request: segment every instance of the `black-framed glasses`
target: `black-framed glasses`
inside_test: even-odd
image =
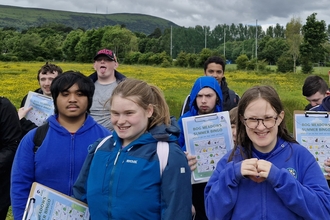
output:
[[[265,128],[266,127],[268,129],[273,128],[275,125],[278,118],[278,116],[274,117],[274,116],[270,117],[267,117],[263,119],[257,118],[244,118],[244,123],[248,128],[252,129],[256,129],[259,125],[260,121],[261,121]]]

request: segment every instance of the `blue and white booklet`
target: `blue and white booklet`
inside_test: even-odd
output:
[[[48,117],[54,114],[54,105],[53,100],[51,97],[41,94],[35,92],[29,91],[24,107],[25,109],[29,107],[33,107],[32,108],[27,114],[25,118],[31,121],[37,125],[38,126],[40,126],[46,122]]]
[[[43,185],[38,183],[34,182],[31,188],[29,198],[27,202],[23,217],[23,220],[88,220],[90,216],[88,206],[84,203],[72,197],[66,195]]]
[[[231,150],[233,146],[233,142],[231,126],[228,110],[224,112],[221,112],[188,117],[182,119],[186,148],[189,153],[196,156],[197,160],[197,168],[193,171],[192,176],[192,184],[196,183],[207,182],[215,169],[218,162],[225,154]]]
[[[330,158],[330,118],[328,112],[310,111],[297,111],[297,109],[294,113],[294,136],[297,141],[303,146],[308,149],[311,154],[313,155],[320,166],[325,176],[327,174],[324,170],[324,161],[328,158]]]

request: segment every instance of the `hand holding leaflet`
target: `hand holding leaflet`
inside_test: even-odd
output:
[[[27,113],[25,117],[29,120],[36,124],[38,126],[40,126],[46,122],[46,121],[49,116],[54,114],[54,107],[53,100],[51,97],[47,96],[34,92],[29,91],[24,107],[24,109],[29,109],[27,108],[32,107],[32,109]]]
[[[183,118],[183,126],[186,146],[187,150],[191,155],[195,155],[197,159],[197,168],[193,171],[192,176],[192,183],[196,183],[207,182],[214,170],[219,160],[230,150],[233,145],[231,126],[228,111],[224,112],[221,112],[190,117]]]

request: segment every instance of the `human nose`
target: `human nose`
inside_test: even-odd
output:
[[[119,115],[117,121],[118,124],[124,124],[126,121],[126,119],[124,115]]]
[[[202,102],[205,103],[206,101],[206,97],[204,96],[202,96]]]
[[[264,124],[264,119],[255,119],[257,120],[257,124],[256,128],[260,128],[259,127],[261,124],[261,129],[267,128]]]
[[[76,100],[76,95],[75,94],[71,94],[70,96],[69,94],[69,102],[76,102],[77,98]]]
[[[51,85],[51,83],[52,81],[48,79],[46,79],[45,84],[47,85]]]

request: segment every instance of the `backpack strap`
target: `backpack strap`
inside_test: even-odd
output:
[[[102,139],[101,143],[100,141],[96,148],[94,152],[94,155],[98,149],[110,138],[113,136],[111,135],[108,136]]]
[[[48,122],[38,127],[35,134],[34,139],[33,137],[34,149],[33,148],[34,154],[42,144],[45,137],[48,131],[49,127],[49,123]]]
[[[157,154],[159,159],[160,167],[160,176],[162,176],[162,172],[163,172],[167,164],[168,160],[169,150],[169,146],[168,142],[157,141]]]

